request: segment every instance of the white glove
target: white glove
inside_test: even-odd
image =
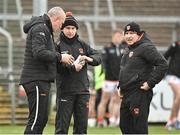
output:
[[[75,64],[73,65],[79,64],[83,66],[85,65],[85,61],[80,54],[76,60],[75,60],[73,64]]]
[[[80,55],[79,55],[77,59],[75,60],[73,64],[74,64],[76,71],[79,72],[85,64],[85,60],[82,59]]]
[[[81,64],[75,63],[77,64],[74,64],[76,71],[79,72],[82,68],[83,66]]]

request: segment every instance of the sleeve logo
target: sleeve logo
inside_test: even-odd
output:
[[[45,33],[43,32],[39,32],[40,35],[45,36]]]

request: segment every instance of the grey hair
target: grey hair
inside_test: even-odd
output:
[[[112,31],[112,35],[113,35],[117,33],[123,34],[125,32],[121,29],[117,29]]]
[[[60,7],[54,7],[50,9],[47,14],[48,14],[49,17],[57,16],[58,17],[62,15],[63,14],[65,14],[64,10]]]

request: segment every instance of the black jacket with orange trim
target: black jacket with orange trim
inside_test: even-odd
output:
[[[77,59],[79,55],[85,55],[92,58],[93,60],[93,62],[89,62],[84,65],[82,69],[78,72],[75,70],[75,66],[74,65],[70,65],[58,64],[58,65],[57,72],[58,70],[56,85],[57,83],[57,95],[63,95],[82,94],[89,94],[89,81],[87,73],[87,67],[88,65],[95,66],[99,65],[101,62],[101,57],[98,51],[94,49],[93,49],[83,41],[78,38],[80,37],[76,34],[74,38],[70,39],[65,36],[63,32],[60,35],[60,39],[58,43],[57,44],[58,52],[62,53],[60,54],[66,54],[64,53],[70,54],[76,59]]]
[[[138,87],[140,88],[144,82],[147,82],[150,87],[151,88],[152,88],[158,83],[159,83],[164,76],[167,70],[168,66],[167,67],[167,62],[163,56],[159,53],[153,44],[147,36],[145,32],[144,32],[141,39],[132,45],[128,46],[128,49],[126,49],[125,53],[122,58],[121,62],[120,71],[119,82],[119,86],[121,90],[122,93],[127,93],[131,91],[135,90],[134,87]]]

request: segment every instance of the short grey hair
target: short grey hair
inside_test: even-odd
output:
[[[54,7],[50,9],[47,14],[48,14],[49,18],[50,17],[56,16],[59,17],[63,14],[65,14],[64,10],[60,7]]]
[[[116,34],[117,33],[124,34],[124,31],[123,30],[119,28],[119,29],[114,30],[112,31],[112,35]]]

